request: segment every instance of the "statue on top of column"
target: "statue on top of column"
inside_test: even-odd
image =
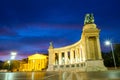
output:
[[[84,22],[84,25],[94,23],[94,17],[92,13],[90,14],[86,14]]]
[[[49,49],[53,49],[54,47],[53,48],[53,43],[51,41],[50,44]]]

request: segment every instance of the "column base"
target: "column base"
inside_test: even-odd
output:
[[[47,71],[53,71],[53,65],[48,65],[48,67]]]
[[[107,69],[104,65],[103,60],[89,60],[87,61],[86,62],[86,69],[87,73],[89,71],[106,71]]]
[[[96,71],[107,71],[107,68],[104,66],[102,58],[101,60],[88,60],[84,62],[75,64],[61,65],[49,65],[47,71],[72,71],[83,72]]]

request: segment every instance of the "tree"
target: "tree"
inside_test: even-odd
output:
[[[113,67],[114,65],[112,56],[111,52],[105,53],[102,52],[102,56],[104,60],[104,65],[107,67]]]
[[[3,67],[5,69],[7,69],[11,71],[15,71],[19,69],[20,65],[20,62],[17,60],[11,60],[8,64],[8,61],[5,61]]]
[[[9,69],[9,65],[8,61],[5,61],[3,64],[2,68],[5,69]]]
[[[0,61],[0,69],[4,68],[2,67],[4,62],[2,61]]]
[[[17,69],[15,70],[18,70],[20,66],[20,62],[17,60],[15,60],[11,62],[11,69],[13,70]]]
[[[114,47],[114,51],[116,63],[117,66],[120,66],[120,44],[115,44]]]
[[[112,55],[112,51],[111,51],[107,53],[102,52],[102,56],[104,60],[104,63],[106,67],[114,67],[113,56]],[[116,63],[116,66],[119,67],[120,65],[120,44],[113,44],[114,52],[115,59]]]

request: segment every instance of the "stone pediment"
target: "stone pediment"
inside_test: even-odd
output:
[[[32,55],[28,57],[30,59],[28,60],[33,59],[43,59],[47,57],[46,55],[35,53],[37,54]]]

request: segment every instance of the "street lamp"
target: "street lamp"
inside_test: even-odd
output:
[[[11,58],[9,59],[14,60],[17,54],[17,52],[11,52]]]
[[[113,48],[113,46],[111,42],[107,40],[106,42],[105,40],[105,45],[110,46],[112,51],[112,53],[114,64],[115,69],[117,69],[116,64],[114,53]]]
[[[10,60],[8,61],[9,65],[9,71],[11,67],[11,60],[14,60],[17,54],[18,53],[14,51],[13,53],[13,50],[10,54]]]
[[[9,66],[8,65],[8,70],[10,70],[10,60],[7,61],[7,62]]]

